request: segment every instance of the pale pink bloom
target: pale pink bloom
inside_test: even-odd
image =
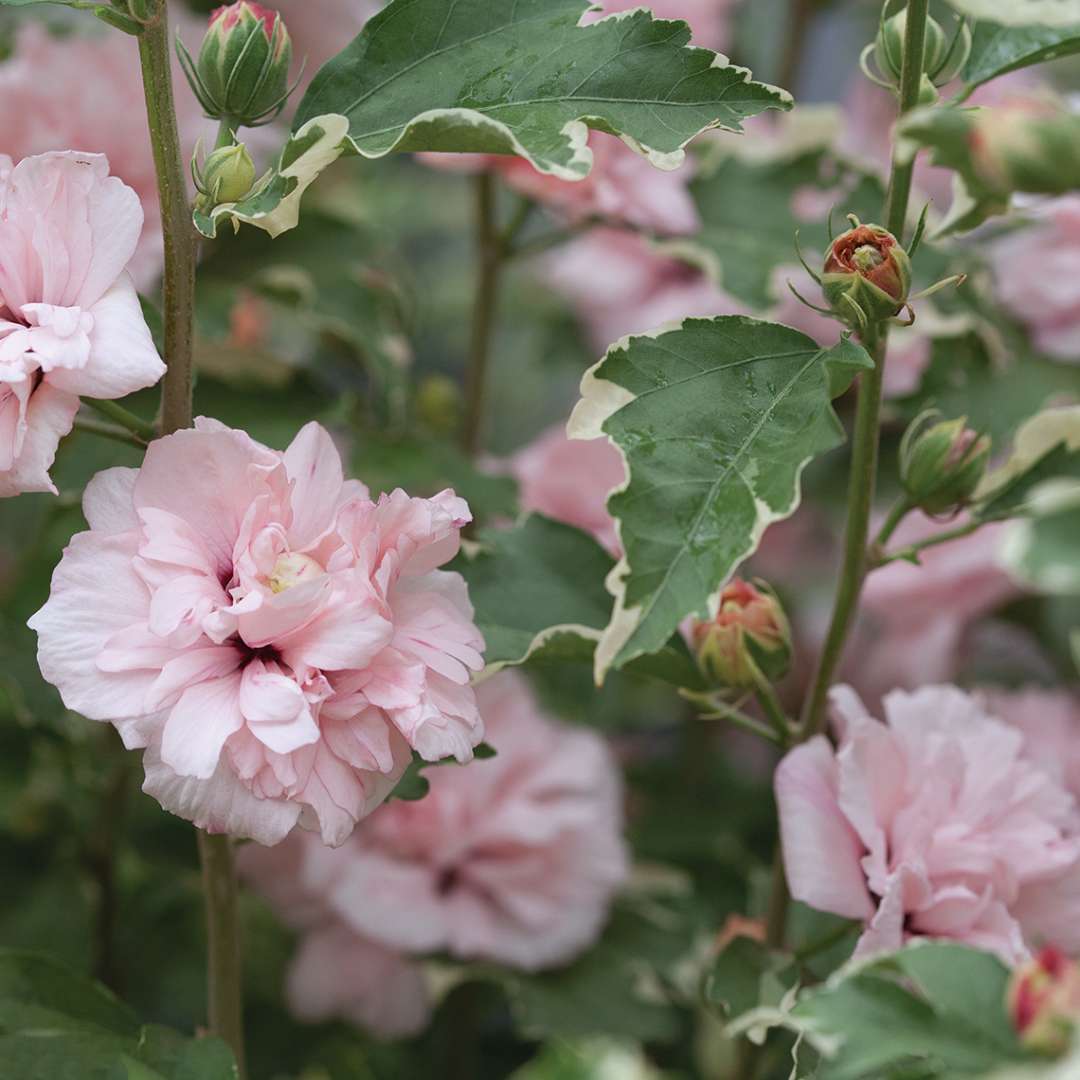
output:
[[[571,440],[565,435],[565,424],[559,423],[548,429],[530,444],[516,453],[510,462],[510,471],[518,482],[520,503],[525,511],[535,511],[588,532],[612,554],[617,553],[619,547],[614,520],[606,510],[606,501],[611,492],[625,482],[625,469],[622,456],[607,439]]]
[[[599,0],[600,12],[588,12],[582,17],[581,24],[592,23],[609,14],[645,7],[652,11],[655,18],[669,20],[684,20],[692,28],[692,44],[721,51],[727,47],[730,35],[730,19],[740,0],[652,0],[647,5],[634,0]]]
[[[1049,356],[1072,363],[1080,363],[1080,196],[1069,195],[1040,204],[1032,212],[1034,223],[1011,232],[991,244],[989,248],[997,295],[1006,309],[1029,328],[1036,346]]]
[[[996,556],[1006,524],[984,526],[973,534],[923,551],[919,567],[901,559],[871,573],[864,588],[860,622],[844,667],[845,675],[868,701],[895,687],[909,688],[954,679],[960,663],[966,633],[973,624],[1022,592],[1001,567]],[[888,546],[895,550],[963,523],[963,518],[945,525],[917,512],[905,520]]]
[[[548,281],[576,307],[585,325],[593,348],[602,351],[625,335],[645,332],[684,318],[746,313],[744,307],[712,284],[704,273],[680,260],[664,254],[640,235],[615,229],[599,228],[563,247],[545,261],[544,274]]]
[[[885,724],[872,717],[849,687],[835,687],[830,698],[840,746],[819,735],[790,752],[779,765],[775,782],[787,876],[793,896],[815,908],[866,922],[858,953],[897,949],[911,937],[949,938],[994,951],[1010,962],[1021,959],[1050,932],[1066,932],[1059,942],[1067,951],[1080,947],[1080,815],[1073,797],[1051,776],[1024,757],[1024,736],[985,711],[976,699],[951,686],[929,686],[912,693],[894,691],[883,700]],[[1046,911],[1059,912],[1053,928],[1044,920]]]
[[[517,156],[425,153],[417,156],[427,165],[452,171],[474,173],[486,168],[493,169],[509,187],[575,224],[596,216],[614,224],[622,224],[659,233],[676,235],[693,233],[699,226],[697,210],[686,186],[693,172],[689,162],[672,171],[658,169],[616,137],[594,130],[588,138],[593,155],[592,169],[585,178],[577,181],[565,180],[539,172],[526,160]]]
[[[146,792],[204,829],[276,843],[296,824],[320,830],[324,843],[338,845],[395,785],[415,749],[428,761],[451,755],[466,762],[484,733],[468,677],[482,666],[482,642],[460,575],[437,570],[458,551],[459,529],[471,519],[466,504],[447,490],[431,499],[412,499],[400,489],[373,502],[362,483],[344,480],[340,457],[323,427],[307,424],[284,453],[267,449],[243,433],[204,419],[150,445],[141,469],[109,469],[93,479],[83,500],[90,531],[75,535],[54,575],[50,600],[30,621],[39,634],[39,666],[72,710],[116,725],[128,747],[145,747]]]
[[[102,156],[67,151],[26,158],[13,168],[11,160],[0,155],[0,497],[27,491],[57,491],[48,475],[60,438],[70,430],[82,396],[114,399],[156,383],[164,373],[129,275],[125,271],[141,233],[142,213],[137,195],[119,179],[109,176],[109,162]]]
[[[129,268],[139,288],[152,287],[162,267],[161,219],[152,149],[142,103],[143,93],[138,53],[134,38],[106,29],[92,34],[71,33],[54,37],[39,22],[27,21],[19,27],[12,56],[0,64],[0,101],[4,102],[0,147],[15,158],[67,148],[107,155],[112,172],[132,188],[142,204],[146,223]],[[174,89],[184,160],[190,159],[199,136],[212,140],[213,130],[174,62]],[[190,16],[173,20],[187,41],[199,42],[205,23]]]
[[[335,854],[332,877],[319,865],[307,871],[306,887],[359,936],[408,953],[447,952],[460,959],[486,959],[530,970],[564,963],[590,945],[601,932],[613,896],[626,877],[627,857],[622,836],[621,784],[606,744],[590,730],[566,728],[541,713],[520,676],[505,672],[478,687],[479,703],[496,756],[462,768],[442,766],[425,771],[432,789],[420,802],[391,801],[361,825],[345,847]],[[306,842],[298,835],[289,844]]]
[[[264,897],[284,923],[300,935],[286,978],[286,997],[291,1013],[302,1021],[315,1023],[340,1018],[388,1039],[416,1034],[427,1024],[431,1010],[430,992],[420,963],[360,935],[343,923],[328,904],[328,890],[339,881],[348,864],[347,852],[324,847],[311,833],[297,834],[272,849],[248,844],[236,852],[241,875]]]

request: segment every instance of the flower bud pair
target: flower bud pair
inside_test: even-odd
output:
[[[1036,957],[1014,971],[1008,990],[1008,1008],[1010,1016],[1023,1044],[1031,1050],[1050,1056],[1059,1056],[1069,1048],[1080,1019],[1080,967],[1057,949],[1050,947],[1043,949]]]
[[[207,115],[236,127],[268,123],[280,113],[292,90],[287,83],[292,54],[291,40],[280,14],[250,0],[240,0],[213,11],[197,60],[193,58],[181,41],[177,39],[178,55],[192,89]]]
[[[711,620],[694,622],[691,633],[692,643],[701,669],[714,685],[728,689],[748,690],[778,679],[786,673],[791,661],[791,632],[785,613],[773,592],[761,582],[753,584],[736,578],[722,590],[716,615]]]
[[[911,504],[929,514],[942,514],[956,511],[967,505],[985,475],[991,451],[991,439],[966,427],[966,418],[935,422],[935,413],[930,411],[916,418],[905,434],[900,447],[900,468],[903,487]]]

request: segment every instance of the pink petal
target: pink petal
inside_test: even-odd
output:
[[[785,868],[792,895],[810,906],[851,918],[868,918],[874,910],[860,864],[863,848],[855,832],[843,815],[837,803],[837,766],[828,740],[819,736],[788,753],[776,771],[775,788],[780,817]]]
[[[254,736],[276,753],[286,754],[319,740],[320,732],[304,694],[295,680],[269,670],[263,662],[257,660],[249,663],[243,673],[239,700],[240,708]]]
[[[97,473],[88,483],[83,494],[83,512],[91,529],[105,533],[118,533],[137,528],[140,523],[133,506],[133,492],[138,470],[133,468],[113,467]]]
[[[132,567],[136,546],[135,534],[103,535],[92,531],[75,535],[53,575],[50,599],[28,622],[38,635],[38,662],[44,677],[59,689],[66,706],[93,720],[106,720],[143,715],[145,694],[157,674],[154,670],[103,675],[96,662],[112,635],[146,619],[150,595]]]
[[[293,550],[302,550],[317,541],[333,523],[336,509],[341,498],[344,479],[340,455],[325,428],[313,421],[304,426],[284,453],[284,461],[289,478],[293,483],[292,499],[293,519],[289,533],[290,545]]]
[[[130,276],[124,273],[92,307],[93,329],[90,334],[91,351],[87,363],[79,369],[57,370],[50,373],[49,381],[60,388],[79,395],[100,398],[118,398],[156,384],[164,374],[165,366],[158,354],[144,317]]]
[[[241,655],[238,650],[230,646],[216,646],[207,648],[197,648],[184,652],[163,664],[160,673],[147,692],[145,707],[148,712],[175,705],[178,696],[191,687],[229,675],[237,669],[241,662]]]
[[[208,780],[215,772],[226,740],[244,724],[239,702],[241,676],[239,671],[229,675],[191,686],[182,695],[170,713],[164,728],[161,749],[161,760],[179,775]]]
[[[198,827],[212,833],[252,839],[261,844],[272,845],[281,841],[295,826],[301,810],[298,805],[287,801],[257,798],[237,777],[223,757],[212,777],[205,779],[178,775],[161,760],[160,750],[152,744],[144,754],[145,779],[142,790],[157,799],[163,809],[188,820]]]
[[[71,430],[79,405],[78,398],[42,382],[29,397],[25,419],[25,432],[20,450],[12,468],[7,471],[0,471],[0,498],[26,492],[58,492],[48,475],[60,439]]]
[[[389,643],[393,634],[393,626],[378,613],[377,606],[373,599],[363,598],[358,600],[335,602],[306,628],[277,641],[283,658],[290,666],[297,668],[305,665],[327,671],[333,671],[363,668]]]

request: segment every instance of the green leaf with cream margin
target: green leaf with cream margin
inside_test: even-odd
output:
[[[485,639],[485,678],[506,666],[523,664],[535,659],[565,662],[590,662],[609,617],[610,601],[603,584],[615,561],[592,537],[578,529],[538,514],[529,514],[511,528],[481,530],[477,541],[459,556],[452,567],[464,576],[475,611],[475,620]],[[690,689],[705,689],[700,672],[681,638],[676,635],[652,655],[641,659],[631,669],[638,674]]]
[[[606,434],[624,456],[629,481],[607,501],[615,518],[624,555],[606,579],[607,589],[615,598],[614,611],[596,650],[595,668],[598,681],[611,669],[662,647],[687,615],[714,615],[719,592],[740,564],[755,551],[768,524],[790,516],[799,505],[799,474],[811,459],[843,443],[845,434],[831,403],[871,361],[864,349],[847,339],[828,350],[794,329],[737,315],[693,320],[618,342],[583,378],[580,400],[568,424],[570,437],[593,438]]]
[[[1061,27],[1080,22],[1080,0],[949,0],[950,4],[959,12],[970,17],[1010,26],[1034,26]]]
[[[610,16],[584,28],[576,24],[590,5],[584,0],[392,0],[342,52],[322,66],[299,105],[286,158],[297,158],[292,144],[322,128],[327,135],[288,168],[275,170],[247,200],[217,208],[199,228],[211,236],[215,220],[228,216],[279,232],[295,224],[295,212],[278,213],[276,202],[297,199],[313,175],[345,150],[375,159],[393,152],[437,151],[520,155],[539,171],[567,180],[583,180],[593,164],[587,140],[590,127],[616,135],[660,169],[674,169],[683,162],[687,143],[713,127],[740,132],[742,121],[767,109],[789,109],[793,101],[787,92],[753,81],[748,71],[707,50],[689,46],[691,30],[684,22],[656,20],[643,8]]]
[[[986,476],[975,493],[972,514],[981,520],[990,521],[1039,514],[1041,505],[1045,510],[1045,499],[1041,504],[1038,493],[1052,483],[1055,506],[1070,495],[1080,495],[1080,404],[1047,408],[1026,421],[1017,429],[1011,454],[1005,462]]]

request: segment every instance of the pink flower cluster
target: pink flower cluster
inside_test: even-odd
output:
[[[116,725],[127,746],[145,748],[146,790],[167,809],[206,829],[275,844],[297,824],[320,829],[324,843],[337,846],[391,790],[416,750],[426,759],[469,760],[484,731],[468,678],[482,666],[482,642],[461,576],[436,569],[455,555],[469,508],[449,490],[429,499],[410,498],[400,489],[373,502],[362,483],[344,479],[339,455],[324,428],[310,422],[282,454],[212,420],[199,419],[195,429],[175,433],[150,445],[141,469],[112,468],[94,477],[83,498],[90,531],[75,535],[54,574],[49,602],[30,620],[39,637],[39,665],[72,710]]]
[[[0,154],[0,497],[35,491],[57,491],[48,475],[60,439],[71,429],[81,396],[113,399],[155,384],[165,372],[144,319],[134,286],[125,269],[136,248],[143,220],[137,194],[110,173],[104,156],[67,151],[25,158],[17,166]]]
[[[884,698],[884,724],[870,715],[850,687],[835,688],[830,699],[840,745],[835,749],[821,735],[789,752],[778,768],[775,781],[786,870],[793,895],[811,906],[867,923],[857,951],[864,953],[896,949],[912,936],[944,937],[995,951],[1010,963],[1026,956],[1032,947],[1051,939],[1069,951],[1080,948],[1080,811],[1059,770],[1046,770],[1028,747],[1023,733],[971,696],[951,686],[929,686],[912,693],[896,691]],[[1070,710],[1075,739],[1077,712]]]
[[[588,730],[569,730],[541,713],[521,677],[505,672],[478,686],[477,697],[496,756],[461,769],[445,766],[425,771],[432,788],[420,802],[389,802],[361,824],[344,847],[332,852],[300,833],[275,850],[248,848],[241,852],[241,869],[303,938],[287,984],[290,1003],[299,1017],[314,1020],[341,1016],[389,1036],[417,1030],[426,1020],[427,996],[419,966],[410,957],[441,951],[460,959],[483,959],[530,971],[569,962],[599,936],[612,898],[627,874],[619,775],[604,741]]]

